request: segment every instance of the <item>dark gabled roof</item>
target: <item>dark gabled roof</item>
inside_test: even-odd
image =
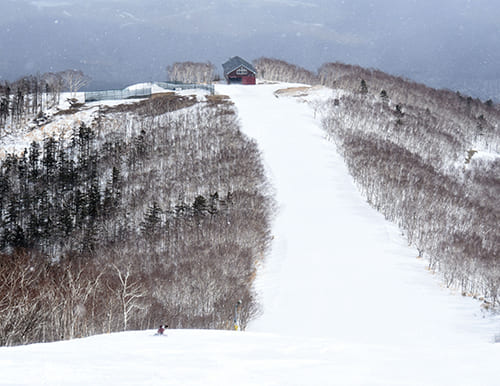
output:
[[[235,56],[230,59],[222,65],[224,70],[225,75],[230,73],[235,70],[241,66],[243,66],[255,74],[257,73],[256,69],[248,62],[238,56]]]

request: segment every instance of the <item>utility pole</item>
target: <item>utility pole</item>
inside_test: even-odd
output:
[[[238,301],[235,306],[234,311],[234,328],[236,331],[239,330],[240,326],[239,325],[239,318],[238,309],[241,305],[242,304],[242,300],[238,300]]]

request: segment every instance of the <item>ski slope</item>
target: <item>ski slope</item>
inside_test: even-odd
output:
[[[70,341],[0,349],[0,385],[9,385],[364,385],[500,385],[500,344],[493,344],[494,333],[500,333],[500,320],[482,312],[477,301],[459,296],[441,286],[439,280],[425,269],[426,262],[416,259],[417,252],[408,246],[398,230],[367,205],[356,189],[333,145],[325,139],[308,99],[327,97],[326,90],[315,90],[307,97],[275,96],[274,91],[288,87],[282,84],[251,86],[217,85],[216,92],[230,96],[237,108],[243,131],[257,141],[276,195],[278,211],[273,228],[274,239],[271,252],[259,270],[256,286],[263,308],[263,314],[250,324],[246,332],[176,330],[168,331],[168,337],[154,336],[154,331],[140,331],[106,335]]]
[[[359,194],[340,156],[335,153],[334,145],[327,141],[305,98],[290,96],[275,97],[273,91],[287,86],[281,85],[261,85],[255,88],[220,87],[220,93],[227,92],[236,103],[243,128],[247,134],[257,140],[263,152],[264,160],[276,189],[279,211],[274,229],[274,251],[264,266],[257,285],[263,295],[264,312],[262,317],[250,326],[250,330],[299,335],[330,337],[366,343],[383,344],[390,342],[409,344],[462,343],[469,341],[488,341],[492,333],[488,328],[488,321],[483,319],[477,301],[450,295],[450,291],[440,287],[438,279],[425,271],[425,262],[416,259],[417,251],[407,245],[397,228],[372,209]]]

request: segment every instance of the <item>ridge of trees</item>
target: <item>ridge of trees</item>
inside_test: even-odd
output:
[[[252,287],[257,261],[262,258],[269,244],[272,206],[257,146],[240,132],[234,110],[230,103],[203,103],[189,97],[177,97],[168,93],[136,104],[103,109],[91,126],[81,125],[69,142],[56,138],[48,138],[42,143],[33,142],[20,157],[9,155],[0,166],[0,345],[10,345],[59,340],[121,330],[154,328],[165,322],[176,328],[232,328],[234,305],[242,299],[239,315],[242,329],[258,311]]]
[[[446,285],[460,289],[463,295],[481,298],[486,308],[498,306],[500,295],[500,234],[498,230],[500,215],[500,158],[496,156],[480,156],[480,152],[500,154],[500,107],[489,100],[485,102],[447,90],[437,90],[400,77],[395,77],[380,71],[342,63],[327,63],[321,66],[316,74],[277,59],[259,59],[256,63],[257,68],[263,68],[259,75],[271,80],[294,82],[305,79],[306,84],[319,84],[342,91],[342,96],[329,101],[323,107],[323,127],[344,158],[350,172],[367,201],[403,230],[410,244],[416,247],[420,257],[425,256],[429,262],[429,268],[440,272]]]
[[[318,83],[318,78],[316,74],[310,71],[282,60],[271,58],[262,57],[253,61],[253,64],[258,74],[258,78],[270,81],[283,81],[295,83],[316,84]]]
[[[210,83],[214,81],[216,76],[216,70],[214,65],[209,62],[195,62],[188,61],[184,62],[176,62],[166,68],[169,81],[187,83]]]

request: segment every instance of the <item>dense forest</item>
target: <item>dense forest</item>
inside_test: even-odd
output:
[[[378,71],[340,63],[326,63],[315,73],[276,59],[262,58],[254,62],[259,74],[270,80],[320,84],[337,90],[339,96],[323,104],[323,125],[328,137],[335,142],[359,188],[369,203],[402,229],[411,245],[417,248],[419,257],[428,258],[430,270],[441,273],[446,286],[460,289],[463,295],[480,298],[484,307],[491,308],[497,306],[500,300],[500,234],[498,230],[500,219],[500,108],[490,100],[484,102],[446,90],[438,90]]]
[[[90,124],[81,123],[70,138],[47,137],[41,142],[34,142],[20,155],[8,155],[0,165],[0,345],[9,345],[58,340],[120,330],[153,328],[165,323],[176,328],[233,328],[234,307],[240,299],[239,322],[242,329],[258,309],[252,289],[257,261],[262,258],[269,243],[272,204],[256,144],[240,133],[233,105],[224,96],[208,96],[201,102],[193,96],[179,96],[166,92],[139,102],[99,108]],[[42,106],[25,110],[8,123],[36,120],[44,111]],[[71,120],[74,112],[87,107],[75,105],[70,111],[59,111]],[[34,104],[34,93],[28,92],[22,97]]]

